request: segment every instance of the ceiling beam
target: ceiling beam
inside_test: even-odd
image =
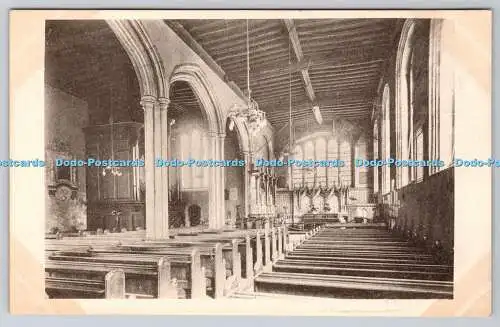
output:
[[[309,74],[308,67],[305,67],[300,70],[306,93],[313,107],[313,113],[315,117],[318,124],[322,124],[321,112],[317,106],[316,101],[316,97],[312,85]],[[292,47],[294,51],[297,62],[303,61],[304,57],[300,43],[299,37],[294,23],[292,19],[285,19],[284,22],[286,27],[288,31],[289,37]]]
[[[311,56],[304,56],[303,59],[291,64],[277,65],[260,65],[250,72],[254,78],[259,78],[259,76],[264,76],[286,74],[288,74],[290,70],[292,73],[297,72],[309,67],[320,66],[327,68],[339,68],[361,66],[367,65],[380,64],[384,62],[388,53],[387,46],[374,46],[376,47],[353,48],[346,47],[333,50],[322,54]]]
[[[331,97],[317,98],[317,103],[321,106],[339,106],[355,104],[372,104],[372,95],[365,92],[360,92],[358,93],[353,93],[348,99],[344,98],[341,101],[337,98]],[[289,99],[284,100],[264,102],[258,103],[264,108],[272,109],[276,110],[276,108],[288,108],[289,104]],[[310,102],[306,101],[306,102],[293,103],[292,111],[296,109],[293,108],[303,108],[308,106]]]
[[[199,56],[223,81],[227,83],[230,87],[241,99],[245,100],[246,97],[239,87],[234,83],[226,73],[219,65],[205,50],[191,35],[180,23],[172,20],[164,20],[165,24],[169,27]]]

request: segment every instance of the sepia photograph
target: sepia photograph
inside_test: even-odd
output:
[[[449,303],[448,313],[453,316],[453,302],[480,301],[479,315],[489,314],[491,194],[490,173],[496,162],[490,155],[491,76],[491,11],[367,12],[306,12],[248,13],[206,12],[156,13],[150,18],[144,10],[136,15],[101,12],[46,11],[32,14],[37,64],[42,64],[31,85],[33,99],[23,99],[16,112],[36,102],[36,117],[26,111],[10,119],[26,133],[32,124],[35,152],[19,151],[9,163],[19,176],[29,170],[38,177],[30,195],[38,211],[32,227],[21,229],[32,218],[11,223],[11,245],[17,232],[28,233],[36,262],[31,282],[38,285],[29,292],[42,301],[56,300],[123,299],[123,310],[155,300],[182,303],[186,312],[192,303],[230,303],[247,308],[231,311],[258,314],[257,305],[280,301],[297,305],[320,303],[322,314],[334,314],[346,303],[362,303],[352,311],[375,305],[381,315],[391,310],[410,315],[441,315],[430,307],[435,303]],[[32,16],[21,10],[11,17],[11,34]],[[44,168],[21,168],[15,160],[27,160],[40,159]],[[474,202],[478,185],[463,183],[486,181],[483,202]],[[18,197],[30,190],[21,183],[11,186]],[[30,257],[27,243],[22,254],[11,252],[11,260]],[[81,310],[105,313],[97,302]],[[277,306],[267,308],[267,313],[284,309]],[[465,292],[482,292],[473,299]],[[22,131],[11,127],[11,135]]]

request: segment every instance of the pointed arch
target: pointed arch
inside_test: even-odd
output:
[[[208,124],[208,129],[209,133],[217,133],[222,135],[225,134],[225,124],[223,124],[222,116],[220,112],[220,106],[215,94],[214,89],[209,82],[202,70],[198,65],[189,63],[190,64],[183,64],[176,66],[173,70],[169,80],[169,85],[171,85],[177,81],[183,81],[189,83],[201,104],[202,113]]]
[[[151,41],[145,31],[140,21],[134,20],[113,20],[106,21],[127,53],[134,68],[139,82],[141,97],[147,96],[157,98],[168,98],[168,91],[163,64]]]
[[[245,153],[249,153],[250,149],[249,132],[247,126],[243,122],[238,119],[234,119],[228,116],[227,120],[232,119],[235,125],[236,133],[238,140],[239,145],[240,147],[240,151],[244,152]]]
[[[412,125],[410,109],[408,101],[410,94],[408,94],[408,66],[410,62],[414,37],[415,23],[415,19],[407,19],[403,26],[397,52],[395,77],[396,83],[396,154],[398,159],[404,160],[409,159],[412,133]],[[408,172],[408,167],[402,167],[396,170],[396,187],[400,188],[408,183],[409,179]]]

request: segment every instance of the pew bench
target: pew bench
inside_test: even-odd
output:
[[[50,262],[45,264],[45,291],[49,298],[56,299],[77,299],[82,298],[121,299],[125,299],[125,275],[123,271],[119,270],[111,270],[104,267],[93,266],[83,267],[62,264],[57,262]]]
[[[385,277],[405,279],[432,280],[439,280],[444,281],[453,279],[453,267],[438,265],[405,265],[390,263],[369,263],[350,261],[335,261],[335,262],[315,260],[301,260],[285,259],[276,263],[273,269],[278,272],[301,273],[313,274],[358,276],[369,277]]]
[[[271,272],[273,273],[263,273],[255,279],[255,292],[268,292],[299,295],[306,296],[315,296],[356,299],[360,298],[371,299],[453,299],[453,282],[418,280],[410,280],[386,278],[376,278],[353,276],[338,276],[320,275],[299,273]]]
[[[200,252],[197,248],[186,248],[150,247],[136,245],[102,248],[95,250],[95,256],[109,257],[113,256],[117,257],[125,255],[129,256],[138,257],[150,256],[155,257],[164,257],[168,259],[170,263],[170,276],[172,280],[172,284],[176,289],[176,298],[185,298],[196,299],[205,298],[207,294],[207,285],[205,279],[205,270],[202,266]]]
[[[124,245],[119,248],[140,253],[162,253],[169,252],[171,253],[181,249],[197,249],[199,252],[201,260],[200,261],[205,274],[207,294],[215,298],[219,298],[224,296],[224,290],[226,286],[226,264],[223,255],[223,246],[221,243],[199,242],[175,242],[172,240],[164,241],[154,241],[146,243],[141,243],[133,245]]]
[[[383,251],[356,250],[334,249],[305,248],[300,247],[293,252],[294,256],[295,255],[322,257],[326,258],[330,257],[359,258],[374,259],[378,258],[395,259],[408,259],[425,262],[430,262],[434,260],[434,257],[432,255],[423,253],[416,253],[410,254],[402,252],[394,253],[390,253]]]
[[[167,257],[150,255],[144,254],[140,256],[133,256],[125,254],[115,255],[97,255],[92,252],[85,251],[80,253],[74,252],[57,252],[50,256],[48,264],[56,264],[60,266],[70,266],[82,268],[93,267],[102,267],[112,270],[120,270],[124,272],[125,276],[125,291],[128,298],[176,298],[177,293],[170,277],[171,270],[170,263]]]

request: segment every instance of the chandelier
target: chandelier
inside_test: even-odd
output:
[[[110,140],[111,154],[111,158],[112,162],[110,162],[110,165],[103,168],[102,172],[102,176],[122,176],[122,171],[121,173],[120,167],[115,167],[111,165],[114,161],[114,125],[113,112],[113,108],[111,105],[110,112]]]
[[[113,167],[107,166],[107,167],[103,169],[102,174],[104,176],[108,175],[109,174],[111,176],[122,176],[122,173],[119,167]]]
[[[264,111],[260,110],[258,105],[256,101],[251,98],[250,81],[250,67],[249,60],[250,56],[249,41],[249,24],[247,18],[246,23],[246,35],[247,57],[247,97],[248,95],[246,106],[236,105],[232,108],[229,115],[232,119],[229,126],[230,130],[233,130],[234,126],[234,119],[240,119],[244,120],[251,134],[254,135],[259,131],[266,126],[266,115]]]

